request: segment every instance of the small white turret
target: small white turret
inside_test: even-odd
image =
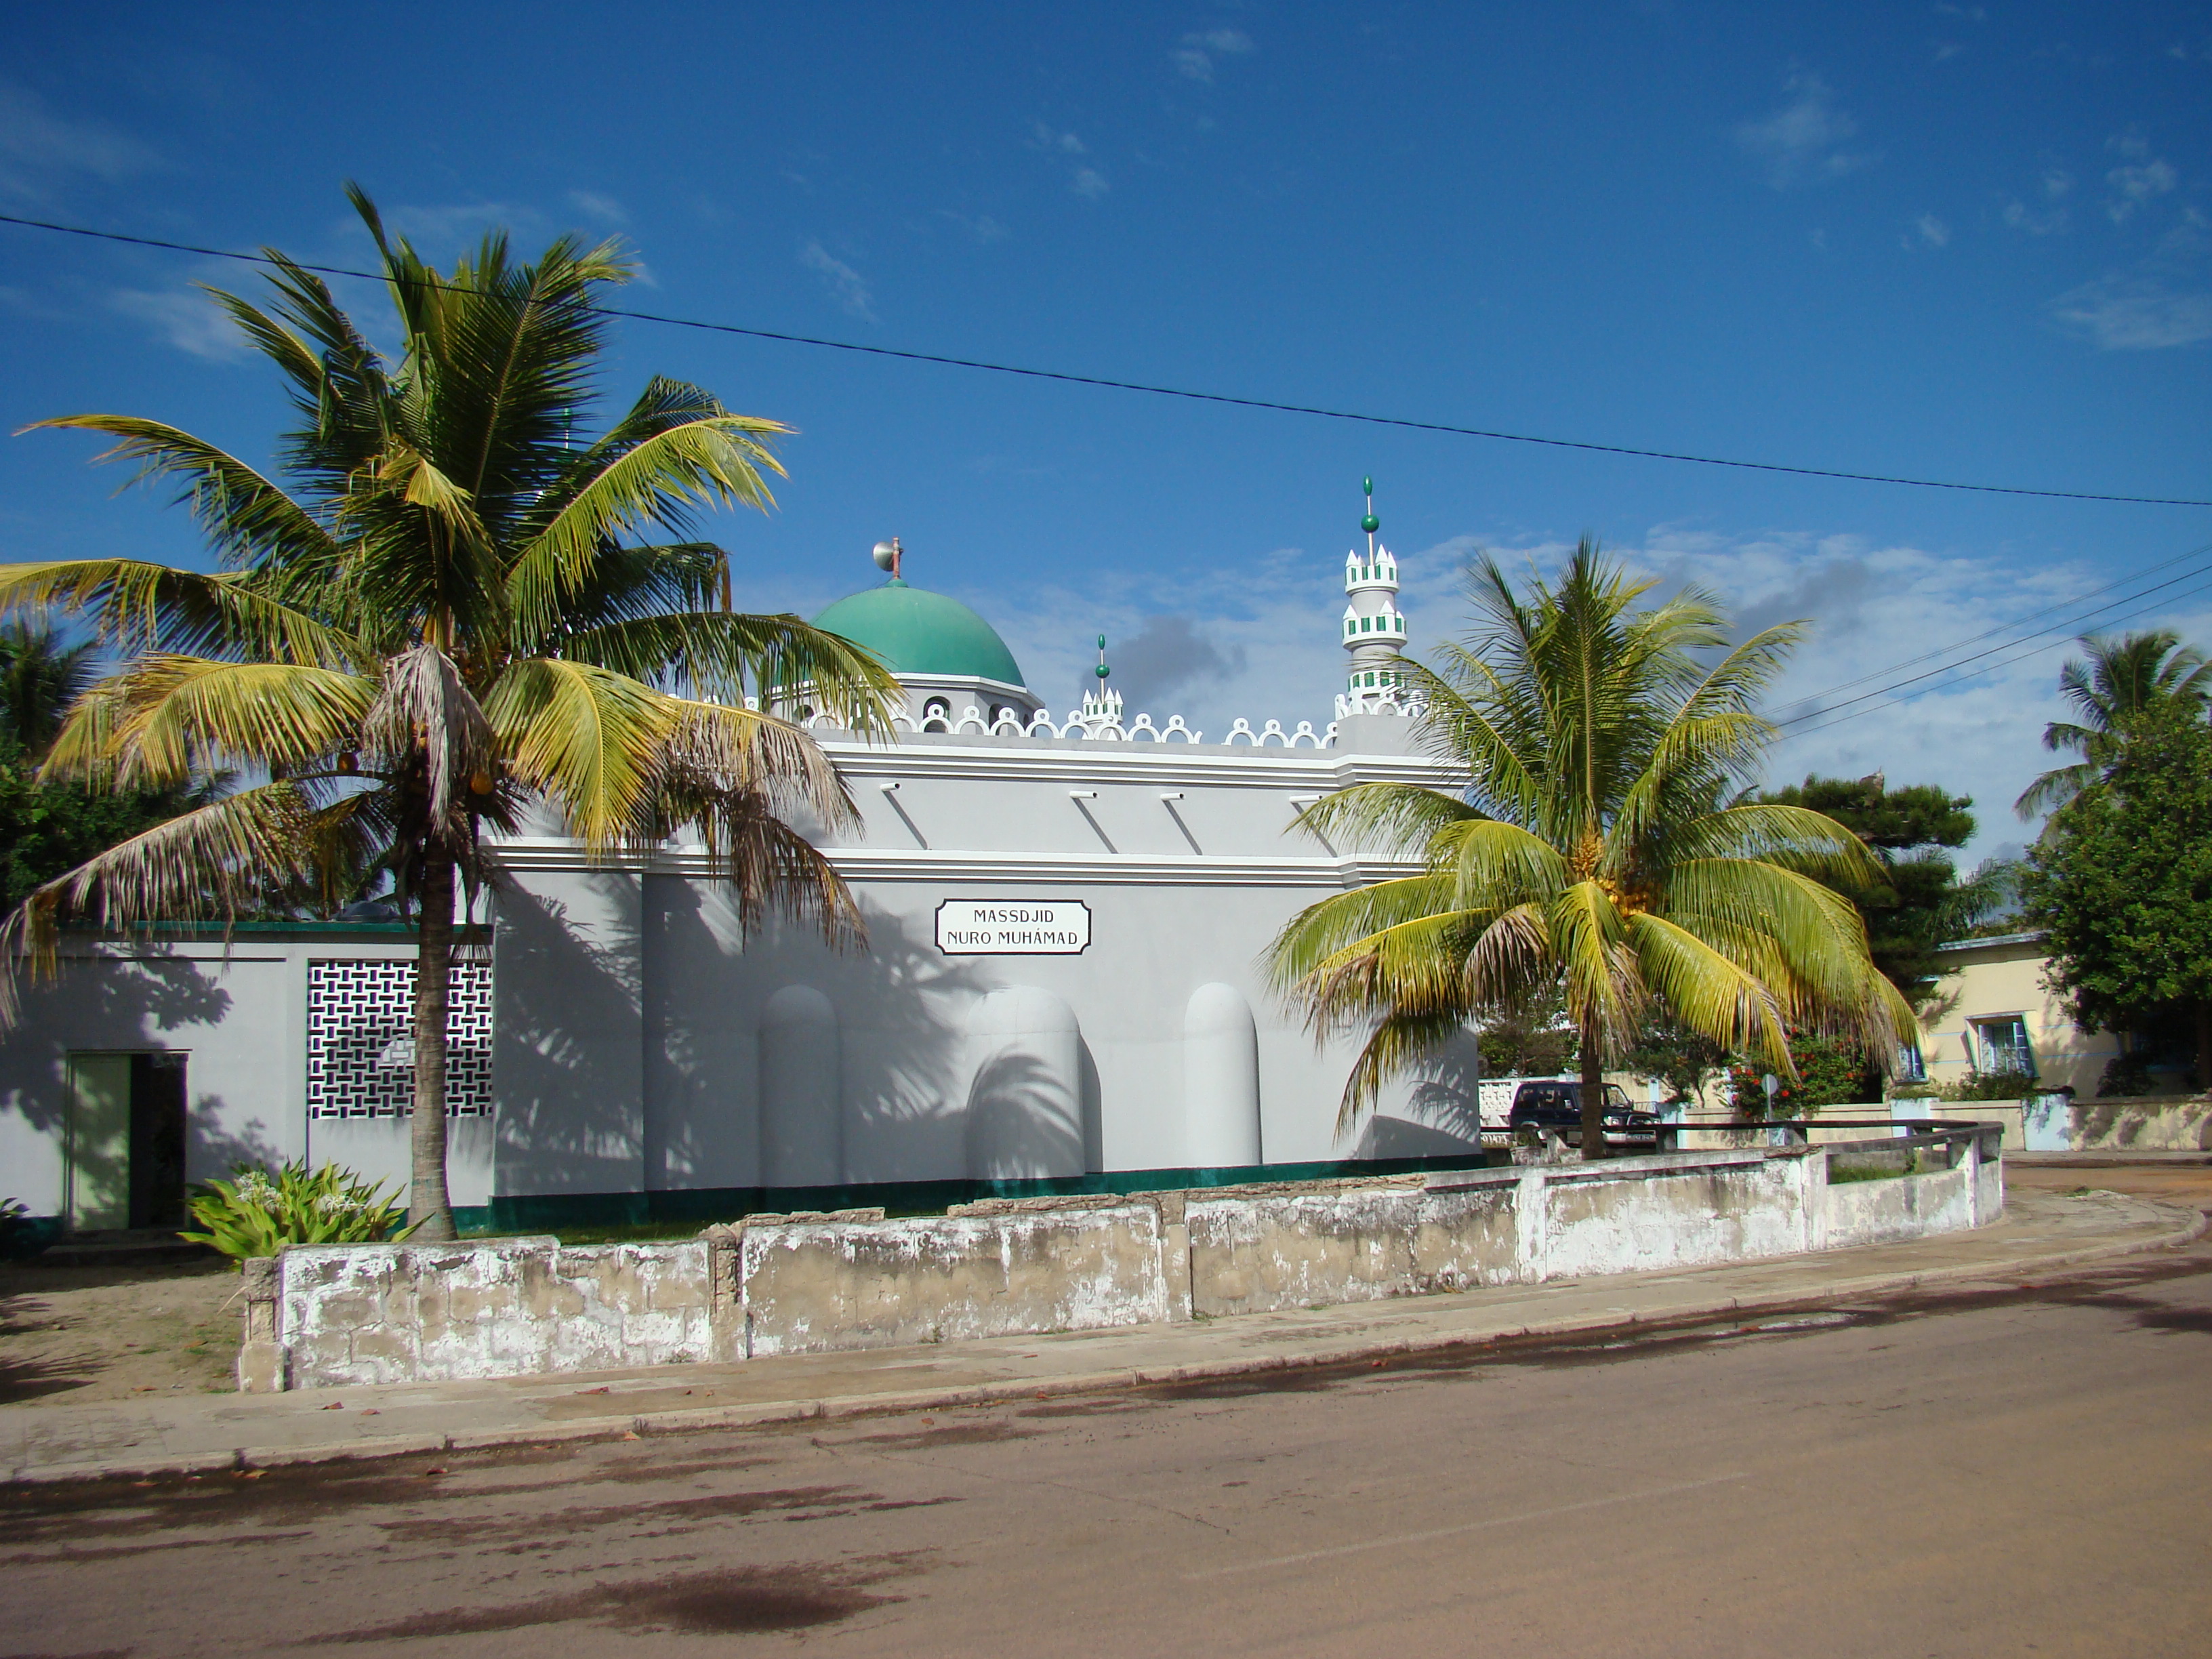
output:
[[[1106,640],[1103,634],[1097,636],[1099,660],[1093,672],[1095,689],[1087,689],[1083,697],[1079,723],[1095,738],[1103,730],[1120,727],[1123,707],[1122,696],[1109,684],[1110,669],[1106,660]]]
[[[1347,553],[1345,586],[1350,599],[1341,621],[1342,643],[1351,659],[1346,693],[1338,698],[1338,715],[1399,709],[1401,700],[1398,673],[1390,665],[1407,644],[1407,618],[1395,604],[1399,584],[1395,557],[1376,540],[1380,524],[1372,509],[1372,478],[1362,481],[1368,507],[1360,522],[1368,541],[1364,553],[1357,548]]]

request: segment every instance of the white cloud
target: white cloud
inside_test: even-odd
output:
[[[1948,245],[1952,234],[1947,224],[1931,213],[1923,213],[1916,222],[1916,229],[1922,239],[1931,246],[1941,248]]]
[[[1187,78],[1201,82],[1212,82],[1214,73],[1214,62],[1217,58],[1249,54],[1256,49],[1250,37],[1241,31],[1228,27],[1184,34],[1181,45],[1169,52],[1170,61],[1177,72]]]
[[[2051,205],[2041,210],[2031,208],[2025,201],[2016,198],[2007,204],[2002,215],[2005,224],[2035,237],[2061,233],[2069,227],[2069,213],[2063,202],[2071,191],[2075,182],[2072,174],[2062,169],[2051,169],[2045,172],[2042,182],[2042,196]]]
[[[2116,167],[2106,175],[2115,193],[2107,204],[2107,211],[2115,223],[2123,223],[2148,202],[2174,189],[2179,177],[2172,165],[2160,158],[2152,158],[2142,163]]]
[[[573,190],[568,192],[569,202],[582,213],[611,225],[627,225],[629,216],[620,202],[607,195],[587,191]]]
[[[112,291],[108,297],[112,308],[149,325],[170,344],[194,356],[212,362],[240,356],[247,348],[234,325],[208,295],[198,291],[150,291],[125,289]]]
[[[1784,83],[1790,99],[1765,118],[1740,125],[1735,132],[1739,147],[1763,161],[1770,183],[1778,190],[1839,177],[1871,163],[1873,154],[1845,148],[1859,131],[1856,122],[1836,105],[1833,93],[1816,73],[1802,72],[1792,76]]]
[[[1042,122],[1035,124],[1033,147],[1059,158],[1088,155],[1090,150],[1079,137],[1073,132],[1059,131]],[[1070,188],[1077,194],[1093,200],[1103,195],[1111,188],[1104,173],[1095,165],[1076,166],[1070,175]]]
[[[799,255],[800,264],[820,274],[840,306],[849,313],[869,322],[878,321],[867,282],[854,268],[831,255],[817,239],[808,238],[802,245]]]
[[[2087,334],[2096,344],[2109,349],[2156,349],[2191,344],[2212,337],[2212,293],[2174,293],[2146,280],[2114,278],[2087,285],[2054,302],[2057,319]]]
[[[2108,349],[2159,349],[2188,345],[2212,337],[2212,222],[2191,207],[2148,256],[2130,270],[2110,273],[2059,296],[2052,304],[2052,314],[2063,325]]]
[[[941,209],[937,210],[938,216],[957,226],[979,243],[988,244],[1007,239],[1012,234],[1006,227],[989,216],[970,216]]]
[[[10,84],[0,83],[0,193],[22,199],[44,200],[64,179],[85,176],[109,185],[161,167],[165,164],[155,151],[115,129],[100,122],[71,120],[52,114],[36,94]]]
[[[519,238],[534,239],[544,232],[547,222],[540,212],[530,206],[495,202],[410,205],[383,208],[382,217],[390,234],[414,242],[429,261],[441,265],[463,248],[471,246],[487,234],[503,230]],[[358,221],[349,216],[346,223],[349,232],[367,235]]]

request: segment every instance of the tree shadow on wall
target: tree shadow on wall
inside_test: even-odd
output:
[[[220,1024],[232,1012],[234,998],[200,963],[179,957],[137,960],[64,958],[59,978],[23,985],[21,1018],[0,1040],[10,1073],[21,1080],[0,1102],[13,1108],[33,1130],[60,1146],[68,1130],[69,1054],[81,1050],[158,1050],[170,1047],[175,1033]],[[225,1173],[236,1161],[273,1164],[280,1159],[258,1118],[235,1130],[219,1126],[223,1102],[220,1093],[202,1091],[186,1115],[186,1169],[192,1180]],[[40,1201],[21,1193],[34,1212],[40,1212]]]
[[[635,1043],[609,1039],[638,1009],[639,933],[634,917],[624,926],[620,891],[586,933],[572,925],[569,904],[509,882],[500,892],[495,981],[495,1194],[622,1193],[636,1188],[641,1149]],[[617,874],[584,879],[616,884],[636,879]]]
[[[1480,1150],[1481,1133],[1479,1089],[1480,1066],[1478,1041],[1472,1033],[1462,1033],[1426,1056],[1417,1068],[1403,1117],[1373,1115],[1364,1127],[1352,1157],[1362,1159],[1460,1155]]]
[[[867,908],[867,946],[841,954],[802,925],[772,918],[743,942],[729,896],[711,881],[672,877],[649,879],[645,925],[654,965],[648,967],[647,1119],[648,1180],[669,1186],[750,1185],[758,1181],[758,1026],[762,1008],[778,990],[793,984],[811,985],[830,1000],[837,1015],[845,1170],[850,1182],[956,1178],[968,1172],[963,1108],[969,1091],[967,1015],[977,1000],[1005,983],[973,959],[944,957],[931,936],[916,937],[897,916]]]
[[[1082,1175],[1086,1170],[1085,1115],[1079,1079],[1060,1079],[1038,1056],[1024,1051],[1016,1038],[979,1066],[965,1103],[969,1174],[981,1179],[1027,1179]]]

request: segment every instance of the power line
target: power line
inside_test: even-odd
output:
[[[1932,691],[1946,689],[1942,686],[1929,686],[1923,690],[1840,714],[1789,733],[1791,738],[1802,737],[1877,712],[1906,704]],[[2123,623],[2185,599],[2212,591],[2212,582],[2207,582],[2112,619],[2116,623]],[[1987,674],[2048,650],[2057,641],[2052,639],[2042,639],[2010,656],[1990,665],[1980,672]]]
[[[1999,624],[1974,635],[1932,648],[1916,656],[1883,666],[1810,695],[1813,699],[1823,698],[1963,648],[2002,634],[2011,633],[2041,617],[2073,607],[2113,588],[2129,586],[2154,573],[2212,550],[2212,544],[2206,544],[2003,623]]]
[[[2021,643],[2022,639],[2013,639],[1989,647],[1974,654],[1908,678],[1893,682],[1822,709],[1814,714],[1800,716],[1796,720],[1779,722],[1779,726],[1784,730],[1808,720],[1821,720],[1824,724],[1833,723],[1825,718],[1839,710],[1929,678],[1954,672],[1973,663]],[[2185,581],[2189,581],[2207,574],[2209,570],[2200,567],[2141,591],[2089,609],[2075,612],[2067,622],[2056,627],[2048,627],[2036,630],[2023,637],[2038,639],[2043,642],[2033,647],[2032,650],[2044,649],[2057,637],[2075,633],[2085,622],[2106,611],[2147,599],[2152,594]],[[1990,633],[2012,631],[2019,624],[2011,624],[2002,629],[1994,629],[1960,644],[1973,643],[1979,639],[1989,637]],[[2186,559],[2212,550],[2212,544],[2192,550],[2191,554],[2181,556]],[[1944,647],[1937,653],[1925,653],[1929,655],[1944,654],[1960,647]],[[2172,595],[2163,603],[2170,604],[2183,595]],[[2142,609],[2128,613],[2130,617],[2142,614]],[[2094,592],[2106,591],[2101,588],[2083,598],[2094,597]],[[2157,608],[2154,606],[2143,606],[2143,610]],[[2047,607],[2045,612],[2034,614],[2047,614],[2047,610],[2059,607]],[[1815,696],[1826,696],[1831,694],[1822,693]],[[1925,660],[1924,657],[1915,660]],[[2114,620],[2127,620],[2124,617]]]
[[[936,354],[593,304],[580,307],[594,313],[683,328],[927,364],[1369,425],[1605,454],[1834,480],[2021,497],[2127,504],[2212,507],[2212,499],[2158,497],[1936,480],[1710,456],[1504,431],[1201,391]],[[79,237],[264,265],[278,264],[270,257],[2,214],[0,222]],[[299,269],[316,274],[385,282],[386,274],[292,261]]]

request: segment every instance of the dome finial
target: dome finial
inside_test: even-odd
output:
[[[1102,633],[1097,636],[1099,660],[1094,671],[1097,678],[1103,682],[1109,678],[1110,670],[1106,660],[1106,636]]]
[[[888,540],[878,542],[872,550],[873,561],[878,568],[890,573],[892,582],[902,585],[902,550],[899,538],[895,536]]]
[[[1360,521],[1360,526],[1369,538],[1370,561],[1374,551],[1374,538],[1380,527],[1380,523],[1373,510],[1373,479],[1370,477],[1363,479],[1362,488],[1365,501],[1365,511]]]

